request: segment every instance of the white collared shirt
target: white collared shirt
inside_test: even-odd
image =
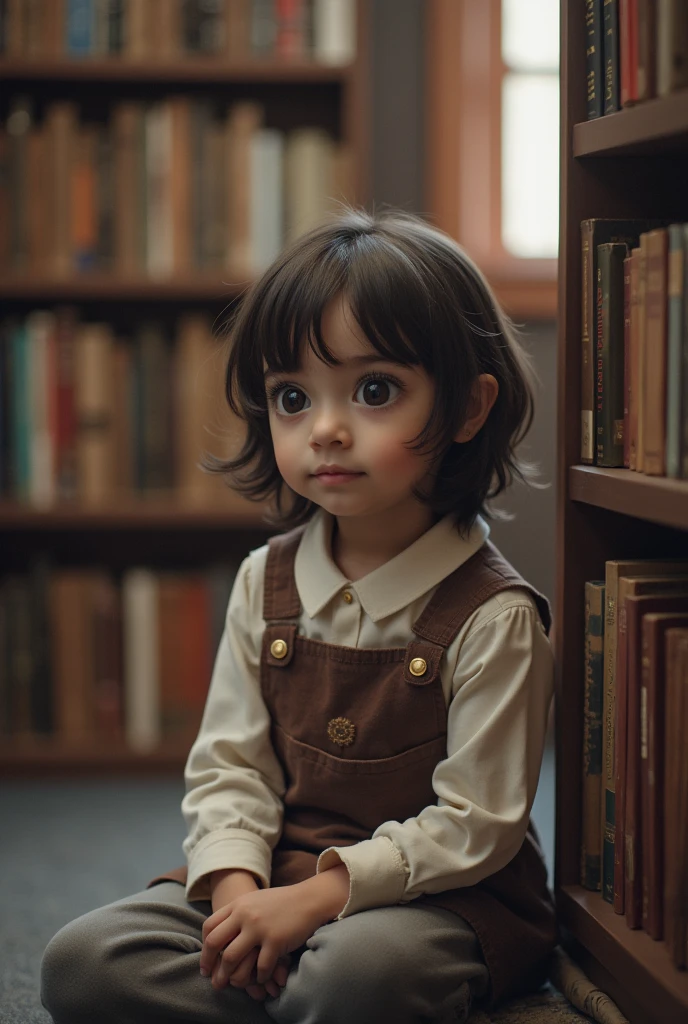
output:
[[[477,883],[506,865],[521,848],[537,788],[553,686],[553,656],[532,597],[523,589],[513,588],[492,597],[470,616],[442,659],[440,670],[447,711],[447,756],[435,769],[432,782],[438,801],[410,820],[383,822],[370,839],[353,846],[326,850],[319,858],[318,871],[344,861],[350,874],[350,895],[341,917],[372,907],[410,901],[418,896]],[[183,846],[189,863],[187,899],[209,899],[209,874],[218,869],[243,868],[270,885],[271,853],[281,833],[285,784],[282,769],[270,742],[270,720],[260,689],[263,589],[267,550],[267,545],[252,552],[241,565],[232,593],[201,727],[188,759],[185,776],[187,792],[181,805],[189,832]],[[332,517],[319,511],[308,524],[295,558],[295,580],[302,606],[297,632],[307,638],[354,648],[404,647],[412,636],[411,627],[441,581],[481,548],[490,530],[480,517],[467,537],[462,537],[447,516],[397,556],[356,582],[348,581],[331,558]]]

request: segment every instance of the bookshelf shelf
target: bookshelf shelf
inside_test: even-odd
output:
[[[136,775],[179,772],[183,767],[192,742],[167,742],[152,751],[144,753],[133,751],[123,743],[102,740],[75,745],[46,738],[29,737],[4,742],[0,754],[0,777],[10,778],[16,775],[26,778],[32,775],[44,777],[49,773],[52,778],[62,773],[73,776],[84,769],[91,777],[96,774],[109,775],[116,773]]]
[[[633,155],[683,150],[688,148],[688,89],[668,96],[645,102],[599,118],[574,124],[573,129],[573,157]]]
[[[656,1013],[663,1022],[685,1020],[688,1013],[688,973],[679,971],[672,965],[665,944],[652,939],[644,931],[628,929],[624,916],[615,913],[611,905],[603,900],[600,894],[593,893],[579,886],[567,886],[559,890],[557,902],[561,925],[574,930],[579,939],[602,966],[621,982],[631,996],[648,1012]]]
[[[653,940],[645,930],[632,930],[601,894],[580,886],[582,841],[595,809],[586,798],[584,772],[586,673],[585,644],[585,581],[604,580],[609,560],[654,558],[679,559],[688,553],[688,481],[579,464],[581,447],[582,321],[582,257],[581,222],[589,218],[666,218],[668,223],[686,221],[685,182],[688,171],[688,89],[586,122],[586,7],[577,0],[563,0],[561,11],[561,179],[558,334],[558,406],[557,582],[555,606],[556,706],[556,833],[555,893],[562,929],[562,940],[592,980],[613,999],[632,1024],[663,1024],[688,1020],[688,973],[676,968],[667,942]],[[603,777],[609,762],[609,748],[603,747]]]
[[[295,83],[339,83],[349,80],[354,65],[326,65],[313,61],[250,60],[230,62],[209,56],[201,60],[191,57],[183,57],[170,61],[137,62],[118,58],[69,60],[65,59],[15,60],[0,60],[0,81],[13,81],[31,84],[56,82],[122,83],[199,84],[268,83],[280,84]]]
[[[569,468],[569,495],[572,500],[582,502],[641,519],[667,526],[688,530],[688,481],[657,477],[650,477],[624,469],[605,469],[591,466],[577,465]]]
[[[236,496],[230,496],[227,502],[212,508],[185,506],[174,499],[153,498],[118,502],[107,507],[86,507],[63,505],[43,510],[30,506],[12,502],[0,502],[0,531],[59,531],[106,530],[111,531],[172,529],[177,530],[232,530],[246,528],[265,527],[262,508]]]
[[[240,294],[250,282],[249,276],[245,273],[219,270],[215,276],[192,274],[163,278],[140,277],[124,278],[110,275],[86,273],[63,278],[43,278],[32,276],[5,276],[0,285],[0,300],[57,301],[115,300],[119,301],[174,302],[218,301],[231,299]]]

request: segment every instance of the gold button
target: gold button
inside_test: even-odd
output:
[[[351,604],[353,601],[353,596],[351,592],[347,590],[343,592],[343,599],[347,604]]]
[[[411,674],[417,677],[423,676],[427,669],[427,664],[424,658],[415,658],[410,662],[409,669]]]
[[[333,719],[328,723],[327,730],[328,735],[331,741],[342,747],[350,745],[354,742],[355,734],[355,724],[345,717],[338,717]]]
[[[283,639],[278,639],[272,642],[270,649],[272,656],[277,659],[282,659],[287,655],[288,649],[287,643]]]

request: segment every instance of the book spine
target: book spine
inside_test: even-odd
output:
[[[668,228],[668,275],[667,292],[668,296],[667,313],[667,403],[666,432],[666,475],[671,478],[679,478],[681,469],[681,426],[683,398],[681,391],[682,385],[682,360],[684,313],[684,283],[685,269],[684,236],[683,225],[675,224]]]
[[[613,905],[615,913],[623,915],[625,907],[625,808],[626,786],[627,713],[628,695],[627,690],[628,664],[627,611],[622,589],[623,579],[619,585],[616,613],[617,630],[616,653],[616,663],[614,673],[614,752],[615,804],[613,872]]]
[[[158,579],[150,570],[136,569],[126,572],[123,581],[125,711],[125,736],[130,749],[142,752],[150,751],[158,745],[160,738],[159,675],[158,648]]]
[[[629,449],[629,467],[632,471],[637,469],[638,431],[638,419],[639,359],[638,355],[639,335],[639,257],[640,251],[638,246],[631,251],[630,276],[630,340],[628,358],[629,393],[628,398],[629,413],[628,417]]]
[[[648,249],[646,299],[646,337],[644,366],[645,372],[645,391],[643,471],[650,475],[665,475],[667,355],[667,272],[668,234],[666,229],[657,229],[649,232]]]
[[[688,478],[688,224],[683,224],[683,245],[686,256],[684,263],[683,290],[684,301],[683,306],[684,313],[681,370],[681,382],[682,407],[680,414],[680,454],[681,478]]]
[[[639,606],[630,599],[626,602],[627,616],[627,648],[628,652],[627,679],[626,771],[624,837],[625,844],[624,907],[626,922],[630,929],[642,928],[642,884],[640,816],[640,713],[642,661],[642,623]]]
[[[597,307],[598,312],[597,335],[596,417],[597,453],[597,464],[606,467],[623,467],[624,380],[623,375],[623,261],[628,253],[625,243],[605,243],[598,247]]]
[[[656,0],[637,0],[638,18],[638,57],[637,86],[639,102],[656,96]]]
[[[631,281],[632,256],[628,255],[623,262],[623,286],[624,338],[624,393],[623,438],[624,454],[623,459],[624,467],[630,468],[630,414],[631,392]]]
[[[630,106],[637,101],[637,0],[619,0],[620,65],[621,75],[621,103],[622,107]]]
[[[688,85],[688,8],[684,0],[657,0],[657,95],[665,96]]]
[[[613,903],[614,893],[614,852],[616,815],[615,810],[614,729],[616,696],[615,691],[616,648],[617,635],[616,622],[618,583],[618,567],[609,561],[606,565],[605,580],[604,666],[602,798],[601,816],[602,836],[602,895],[605,902]]]
[[[601,826],[602,738],[605,594],[604,582],[588,581],[585,585],[585,672],[584,695],[582,826],[581,885],[593,891],[599,891],[601,887],[601,851],[602,847]]]
[[[594,223],[591,219],[581,223],[582,294],[581,323],[581,353],[582,357],[581,376],[581,461],[586,464],[595,464],[595,410],[596,372],[596,334],[594,325],[596,324],[596,277],[594,273]]]
[[[604,115],[620,110],[619,67],[619,39],[618,0],[604,0],[603,18],[604,44]]]
[[[648,232],[643,232],[640,237],[640,243],[638,257],[638,334],[637,357],[637,410],[638,414],[637,425],[636,471],[644,472],[645,397],[646,388],[645,371],[646,326],[647,263],[648,259]]]
[[[70,309],[61,309],[56,314],[56,480],[58,496],[63,499],[73,499],[76,493],[77,460],[76,449],[75,376],[75,352],[74,348],[75,316]]]
[[[595,119],[603,114],[603,45],[602,8],[601,0],[585,0],[586,52],[587,110],[587,119]]]
[[[66,51],[71,56],[88,56],[94,48],[94,7],[93,0],[68,0],[66,30]]]

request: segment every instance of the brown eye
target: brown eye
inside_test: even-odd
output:
[[[393,382],[383,378],[371,378],[361,383],[358,388],[356,395],[357,401],[370,407],[376,407],[385,405],[395,398],[400,389]]]
[[[277,400],[278,411],[288,415],[293,415],[300,412],[307,407],[308,399],[304,392],[293,386],[288,386],[279,393]]]

